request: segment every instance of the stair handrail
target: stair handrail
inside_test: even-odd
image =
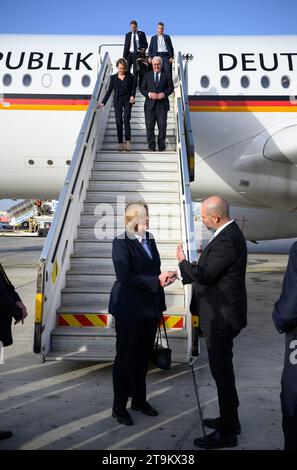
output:
[[[190,181],[194,181],[195,161],[195,149],[192,128],[191,122],[189,105],[188,98],[188,86],[187,81],[185,75],[183,61],[181,52],[179,51],[177,61],[177,71],[179,82],[180,89],[180,93],[182,98],[182,105],[184,117],[184,122],[186,142],[187,158],[188,162],[189,174]]]
[[[77,139],[75,148],[64,184],[61,190],[55,214],[38,263],[37,284],[35,311],[34,352],[45,356],[50,349],[50,335],[55,326],[57,309],[61,299],[61,289],[65,286],[66,272],[69,267],[69,260],[70,254],[73,250],[73,244],[90,174],[93,164],[93,156],[103,139],[110,107],[110,102],[105,106],[103,110],[97,111],[97,103],[101,102],[106,91],[112,69],[112,64],[108,52],[106,52],[99,72],[92,96]]]

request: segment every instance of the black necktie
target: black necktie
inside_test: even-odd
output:
[[[156,87],[158,87],[159,83],[159,73],[156,73],[156,76],[155,81]]]
[[[136,33],[132,33],[134,34],[133,41],[134,49],[134,53],[137,53],[137,46],[136,37]]]

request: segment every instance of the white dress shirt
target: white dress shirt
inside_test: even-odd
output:
[[[130,48],[130,52],[133,53],[134,51],[134,34],[136,35],[136,40],[137,50],[139,47],[139,39],[138,32],[134,33],[132,32],[131,35]]]
[[[208,243],[210,243],[213,239],[217,237],[217,235],[229,225],[235,221],[233,219],[229,221],[222,226],[214,232],[211,238]]]
[[[158,53],[161,53],[168,52],[167,49],[166,44],[164,38],[164,36],[162,35],[158,35],[157,39],[158,41]]]

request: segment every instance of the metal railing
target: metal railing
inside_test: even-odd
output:
[[[179,51],[177,61],[177,71],[179,82],[181,98],[182,98],[182,107],[183,111],[185,132],[186,146],[188,164],[189,174],[189,180],[194,182],[195,160],[195,152],[193,135],[190,114],[188,99],[188,91],[187,80],[185,76],[182,55]]]
[[[35,315],[34,353],[41,353],[43,359],[50,349],[51,333],[56,325],[56,312],[61,303],[61,291],[66,283],[66,273],[70,265],[70,255],[73,251],[73,247],[81,212],[96,151],[103,141],[111,99],[101,112],[96,111],[97,102],[101,102],[108,86],[112,67],[109,54],[105,53],[96,83],[76,144],[74,152],[64,185],[61,191],[55,215],[42,252],[38,267]]]

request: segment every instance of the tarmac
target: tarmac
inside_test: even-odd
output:
[[[193,439],[203,434],[195,395],[191,370],[187,364],[176,364],[168,371],[151,368],[148,375],[148,399],[159,411],[159,417],[149,417],[135,411],[131,412],[135,425],[130,427],[118,424],[111,416],[112,396],[112,364],[79,362],[42,362],[32,353],[34,317],[34,307],[37,265],[44,239],[25,237],[0,237],[0,259],[8,275],[28,309],[29,315],[24,324],[13,326],[14,344],[5,349],[5,362],[0,367],[0,429],[13,431],[13,438],[0,442],[0,450],[74,449],[137,450],[198,450],[193,444]],[[276,332],[271,317],[273,306],[279,295],[288,257],[288,250],[293,240],[279,244],[249,245],[250,251],[247,276],[248,304],[248,325],[235,340],[234,355],[235,372],[240,402],[239,408],[242,433],[238,438],[238,449],[269,450],[283,449],[283,442],[279,394],[284,350],[284,337]],[[219,414],[215,386],[209,370],[204,340],[200,338],[201,352],[194,365],[204,417],[215,417]]]

